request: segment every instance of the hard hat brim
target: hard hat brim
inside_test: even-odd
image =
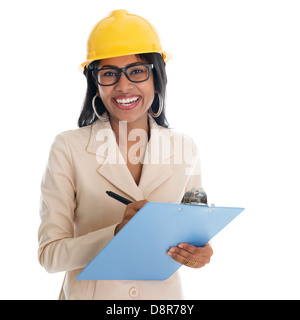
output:
[[[96,60],[99,60],[111,58],[120,57],[120,55],[112,55],[105,57],[107,56],[96,57],[93,59],[89,59],[82,63],[79,67],[79,71],[82,72],[83,72],[84,68],[90,64],[92,62]],[[157,52],[161,54],[163,58],[165,63],[167,63],[172,57],[171,53],[170,53],[166,51],[160,51],[162,52]],[[153,53],[155,52],[151,52],[147,51],[148,52],[138,52],[126,54],[128,55],[139,54],[149,53]],[[126,56],[124,55],[123,55],[121,56]]]

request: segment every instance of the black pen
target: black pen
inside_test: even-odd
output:
[[[111,197],[123,203],[124,204],[129,205],[127,204],[132,203],[132,201],[125,198],[111,191],[106,191],[107,194]]]

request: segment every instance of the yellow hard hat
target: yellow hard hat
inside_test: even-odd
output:
[[[129,14],[127,10],[115,10],[110,15],[110,16],[100,21],[92,31],[89,37],[88,41],[87,60],[81,64],[82,69],[91,62],[95,60],[110,58],[121,56],[134,54],[151,53],[156,52],[162,54],[164,61],[166,62],[170,59],[170,55],[163,51],[161,45],[159,38],[153,26],[148,21],[137,15]]]

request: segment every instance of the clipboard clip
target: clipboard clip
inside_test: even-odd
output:
[[[181,203],[181,204],[194,205],[200,205],[207,206],[207,195],[204,190],[203,188],[198,187],[193,187],[193,188],[186,192],[183,197]]]

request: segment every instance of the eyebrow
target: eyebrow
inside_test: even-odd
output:
[[[118,67],[119,66],[111,65],[105,65],[99,68],[112,68],[123,69]],[[128,67],[138,65],[143,64],[143,62],[135,62],[133,63],[128,64],[124,67]]]

